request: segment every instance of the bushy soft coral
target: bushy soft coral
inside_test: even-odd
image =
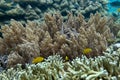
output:
[[[29,20],[27,24],[26,22],[25,28],[21,23],[14,20],[12,20],[10,25],[6,25],[2,27],[1,31],[3,35],[3,38],[0,39],[0,53],[3,54],[7,54],[11,59],[8,58],[8,64],[11,65],[14,63],[17,63],[19,61],[16,59],[20,58],[19,63],[23,62],[21,63],[31,62],[31,60],[35,57],[39,56],[46,57],[51,56],[49,55],[59,54],[65,58],[67,56],[71,59],[75,58],[76,56],[79,57],[82,55],[84,49],[86,48],[90,48],[93,50],[92,51],[88,57],[99,56],[97,55],[102,55],[102,52],[106,50],[107,44],[107,40],[113,37],[112,33],[111,33],[109,28],[106,23],[107,23],[107,19],[106,17],[102,17],[99,13],[94,14],[96,15],[91,15],[90,19],[88,21],[84,20],[84,18],[81,14],[73,17],[72,14],[69,14],[68,16],[68,20],[64,22],[61,16],[62,15],[57,14],[53,15],[47,14],[45,16],[45,23],[39,24],[35,23],[37,22],[30,22]],[[14,58],[16,56],[12,56],[10,55],[15,54],[19,56],[20,57]],[[12,57],[15,60],[13,61],[12,62]]]

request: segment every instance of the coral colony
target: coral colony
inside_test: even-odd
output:
[[[72,12],[72,13],[77,15],[77,14],[81,13],[85,15],[85,17],[89,17],[90,12],[91,13],[96,13],[94,12],[99,11],[99,13],[104,14],[102,15],[106,14],[107,6],[106,8],[106,4],[109,2],[106,0],[107,1],[103,0],[93,0],[95,1],[91,0],[0,0],[1,1],[0,4],[0,21],[3,23],[0,23],[1,24],[5,23],[9,23],[9,21],[12,17],[13,18],[17,20],[22,22],[23,23],[27,20],[33,20],[31,21],[35,20],[40,21],[44,19],[44,14],[47,13],[53,13],[57,11],[57,12],[61,13],[64,18],[66,18],[68,12]],[[14,1],[15,2],[10,2],[10,1]]]
[[[113,38],[113,34],[110,32],[110,28],[106,25],[107,20],[106,17],[100,17],[102,16],[98,13],[94,14],[96,15],[91,15],[90,19],[86,22],[81,14],[76,17],[74,17],[70,14],[69,13],[68,20],[65,22],[62,21],[62,17],[58,14],[52,16],[48,14],[45,15],[45,23],[41,24],[37,24],[34,22],[30,22],[26,23],[25,27],[19,22],[12,20],[10,25],[8,25],[2,26],[1,31],[3,35],[3,38],[0,39],[1,44],[0,47],[0,52],[3,54],[7,54],[8,56],[8,66],[12,66],[17,64],[18,63],[28,63],[34,58],[40,56],[45,58],[51,55],[58,54],[62,56],[63,57],[68,56],[71,60],[75,58],[76,57],[81,57],[82,54],[84,54],[88,57],[92,57],[100,55],[102,55],[102,52],[105,51],[108,45],[108,39],[109,39]]]
[[[120,80],[120,21],[114,16],[106,16],[107,12],[107,6],[105,5],[109,2],[106,0],[1,0],[0,5],[0,22],[1,27],[0,32],[1,32],[0,43],[0,80]],[[118,10],[119,13],[119,7]],[[4,18],[4,20],[1,19]]]

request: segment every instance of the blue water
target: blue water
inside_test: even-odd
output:
[[[109,12],[110,13],[117,13],[117,9],[120,8],[120,7],[114,7],[109,4],[108,4]],[[109,3],[116,1],[117,1],[117,0],[109,0]],[[120,0],[118,0],[118,1],[120,1]]]

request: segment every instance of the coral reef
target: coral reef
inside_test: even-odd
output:
[[[119,21],[120,17],[116,16],[118,17],[111,16],[109,18],[108,16],[108,21],[109,23],[108,24],[111,30],[116,37],[118,37],[118,35],[117,35],[120,29],[120,19]]]
[[[0,23],[1,25],[5,23],[9,23],[10,19],[13,18],[17,20],[20,20],[21,22],[21,18],[25,15],[25,10],[23,10],[17,3],[16,5],[10,2],[6,2],[9,0],[5,1],[7,0],[1,0],[0,3]]]
[[[114,34],[115,35],[117,36],[115,37],[119,37],[120,35],[119,36],[120,27],[120,23],[113,23],[110,28],[111,28],[111,29]]]
[[[113,18],[109,20],[110,24],[109,25],[111,30],[116,37],[115,43],[116,42],[120,42],[120,15],[116,17],[111,17]]]
[[[0,38],[0,54],[7,55],[8,55],[8,60],[7,67],[11,67],[17,64],[18,63],[24,64],[27,63],[31,63],[31,60],[36,57],[41,56],[45,58],[51,55],[59,54],[60,55],[64,58],[67,56],[68,56],[70,60],[75,58],[76,57],[81,57],[83,54],[83,50],[87,48],[90,48],[91,50],[89,54],[86,54],[87,57],[92,57],[102,55],[103,51],[105,51],[108,46],[109,40],[113,38],[113,34],[111,33],[109,28],[107,24],[107,19],[106,17],[102,17],[99,13],[94,14],[96,15],[91,15],[90,19],[87,22],[84,18],[83,15],[74,16],[71,14],[68,15],[68,20],[65,22],[63,22],[63,19],[61,15],[59,14],[52,15],[48,14],[45,15],[45,22],[41,23],[41,24],[34,22],[27,21],[29,22],[25,25],[24,25],[21,23],[14,20],[12,20],[10,25],[8,25],[2,26],[1,30],[0,31],[2,32],[3,38]]]
[[[113,17],[106,17],[107,11],[106,13],[107,8],[106,5],[108,2],[108,0],[0,0],[0,25],[6,23],[8,24],[2,26],[0,30],[2,34],[0,38],[0,80],[58,80],[120,80],[120,24],[116,22],[120,20],[118,19],[114,21]],[[111,45],[112,41],[115,43]],[[114,37],[113,33],[116,35]],[[109,47],[107,46],[112,45]],[[114,38],[117,37],[117,39]]]
[[[36,64],[37,65],[33,64],[32,65],[26,64],[26,67],[23,69],[19,63],[16,68],[17,69],[11,68],[6,71],[1,72],[0,75],[0,80],[14,80],[12,79],[19,80],[52,80],[120,80],[120,48],[115,51],[113,50],[113,46],[112,46],[107,49],[107,52],[104,53],[104,56],[99,56],[95,58],[88,58],[85,56],[80,57],[82,58],[77,58],[70,62],[64,62],[64,60],[59,55],[49,56],[44,62]]]
[[[0,19],[1,24],[5,23],[9,23],[10,18],[18,20],[24,23],[27,20],[36,20],[40,21],[44,19],[44,14],[50,12],[48,13],[60,12],[66,19],[66,17],[69,11],[70,12],[71,12],[76,15],[76,14],[81,13],[88,18],[90,14],[91,13],[95,13],[97,11],[104,15],[108,12],[106,12],[107,8],[106,5],[108,1],[106,0],[93,0],[95,1],[91,0],[1,0],[0,7],[0,15],[1,21]]]

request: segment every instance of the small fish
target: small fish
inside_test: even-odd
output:
[[[34,64],[38,63],[43,61],[45,59],[42,57],[37,57],[33,59],[32,62]]]
[[[92,52],[92,49],[90,48],[86,48],[83,50],[83,54],[88,54]]]
[[[69,59],[69,57],[67,55],[65,58],[65,61],[68,61]]]
[[[118,12],[120,13],[120,8],[118,8],[117,11]]]

